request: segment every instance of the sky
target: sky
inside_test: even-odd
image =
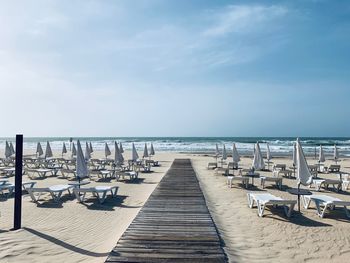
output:
[[[156,0],[95,1],[89,0],[49,0],[35,1],[1,0],[0,19],[0,102],[1,117],[0,136],[14,136],[17,132],[28,136],[258,136],[350,136],[350,106],[350,1],[303,0],[283,1],[220,1],[190,0],[178,1]]]

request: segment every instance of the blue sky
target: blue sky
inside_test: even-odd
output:
[[[185,1],[145,0],[131,1],[12,1],[2,1],[0,12],[0,86],[2,101],[0,108],[2,115],[1,136],[11,136],[21,131],[26,136],[349,136],[350,96],[350,1],[207,1],[199,0]],[[14,107],[16,97],[20,105],[19,109]]]

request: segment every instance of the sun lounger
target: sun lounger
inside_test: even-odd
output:
[[[7,180],[2,180],[3,183],[0,183],[0,193],[1,195],[10,196],[14,193],[15,187],[15,185],[11,183],[5,182]],[[22,185],[23,190],[27,190],[33,187],[37,183],[35,182],[23,182]],[[7,193],[4,192],[7,191]]]
[[[97,197],[98,201],[102,204],[105,200],[107,196],[107,193],[110,192],[112,198],[116,197],[118,188],[117,186],[95,186],[97,187],[85,188],[74,188],[74,193],[79,203],[80,202],[84,202],[86,194],[90,192],[93,196]]]
[[[335,165],[333,164],[329,166],[327,170],[328,173],[339,173],[340,171],[341,166],[339,165]]]
[[[325,195],[313,195],[309,196],[302,196],[303,203],[305,208],[308,209],[312,200],[316,204],[317,214],[322,218],[323,218],[327,209],[332,210],[334,210],[336,206],[340,206],[344,208],[346,215],[346,216],[350,218],[350,213],[347,207],[350,206],[350,201],[344,201],[340,199],[333,197]]]
[[[53,174],[53,170],[45,168],[26,168],[25,171],[28,175],[29,178],[33,179],[33,175],[36,174],[40,177],[38,178],[45,178],[47,173],[49,173]]]
[[[119,181],[121,177],[124,181],[125,177],[127,177],[129,178],[129,180],[133,180],[138,178],[138,172],[134,171],[116,171],[115,173],[117,181]]]
[[[323,187],[327,189],[329,188],[329,185],[333,185],[333,188],[338,192],[340,191],[342,186],[342,182],[341,180],[327,179],[314,179],[313,182],[314,186],[315,184],[316,191],[320,191],[321,189],[321,187]]]
[[[249,177],[243,176],[228,176],[227,179],[227,183],[230,188],[232,188],[232,184],[234,181],[241,182],[242,185],[246,188],[248,188],[249,181]]]
[[[288,171],[286,170],[283,171],[275,170],[272,177],[266,176],[260,176],[260,180],[262,188],[264,189],[266,181],[267,182],[271,182],[275,183],[278,188],[281,189],[282,189],[282,181],[283,179],[281,175],[281,172]]]
[[[249,193],[247,194],[248,202],[248,207],[253,208],[255,202],[257,205],[258,210],[258,214],[261,218],[262,217],[266,206],[271,205],[276,207],[280,205],[284,207],[284,211],[287,217],[290,217],[293,211],[294,207],[297,202],[296,200],[285,200],[279,197],[277,197],[269,193],[262,193],[258,194],[254,193]]]
[[[151,166],[149,165],[140,164],[136,164],[135,166],[134,164],[134,170],[140,172],[141,172],[141,170],[146,173],[149,172],[151,172]]]
[[[207,166],[208,169],[212,168],[213,169],[217,168],[217,162],[209,162]]]
[[[49,187],[43,188],[38,188],[34,187],[32,188],[28,188],[27,190],[33,201],[33,202],[38,203],[40,196],[44,193],[49,193],[54,201],[57,202],[59,202],[63,192],[68,191],[69,194],[71,194],[70,190],[74,187],[70,185],[54,185]],[[37,194],[37,195],[34,194],[38,193]]]
[[[89,172],[89,176],[91,180],[92,175],[96,175],[99,177],[97,178],[102,178],[107,179],[108,177],[112,178],[114,173],[114,171],[112,170],[103,169],[99,170],[90,170]]]

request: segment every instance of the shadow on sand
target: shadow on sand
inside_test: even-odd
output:
[[[30,228],[24,227],[22,228],[34,235],[53,243],[66,249],[73,251],[73,252],[85,255],[92,257],[105,257],[109,255],[109,252],[105,253],[98,253],[86,250],[67,243],[63,241],[51,236],[38,231]]]

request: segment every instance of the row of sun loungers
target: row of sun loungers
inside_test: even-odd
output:
[[[49,187],[41,188],[32,187],[27,189],[28,192],[33,202],[38,203],[41,195],[47,193],[51,195],[53,201],[58,202],[60,201],[61,197],[64,192],[68,192],[71,196],[73,192],[78,202],[85,202],[85,197],[87,193],[91,193],[95,197],[96,197],[101,205],[105,201],[108,193],[110,193],[112,198],[116,197],[118,188],[117,186],[98,186],[86,188],[79,187],[66,184],[68,185],[54,185]]]
[[[282,206],[287,217],[291,217],[294,207],[298,201],[294,200],[286,200],[275,196],[269,193],[247,193],[248,203],[248,207],[253,208],[255,203],[258,210],[258,215],[262,218],[266,206],[271,206],[275,207]],[[309,196],[303,195],[301,199],[303,203],[305,209],[311,208],[310,207],[311,202],[314,202],[318,216],[322,218],[324,217],[326,212],[334,210],[338,206],[343,208],[347,217],[350,218],[350,213],[348,209],[350,205],[350,201],[344,201],[338,198],[333,197],[326,195],[320,195],[314,194]]]

